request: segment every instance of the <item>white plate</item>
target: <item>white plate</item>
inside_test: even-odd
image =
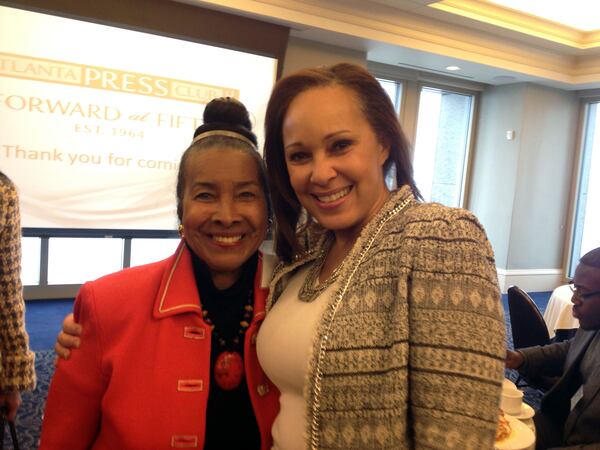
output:
[[[522,403],[522,405],[520,413],[515,415],[516,414],[512,414],[504,413],[511,416],[517,419],[524,420],[532,418],[535,414],[535,410],[532,407],[525,403]]]
[[[533,431],[517,419],[509,415],[505,415],[511,427],[512,432],[507,438],[500,441],[496,441],[495,446],[495,450],[525,450],[534,448],[535,440],[535,435]]]

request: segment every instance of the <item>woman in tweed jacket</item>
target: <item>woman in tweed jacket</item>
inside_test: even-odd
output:
[[[35,383],[34,354],[29,351],[28,337],[24,324],[24,305],[20,275],[21,250],[20,241],[21,234],[19,208],[17,191],[13,183],[4,173],[0,172],[0,352],[0,408],[7,407],[6,415],[9,420],[13,420],[20,402],[20,392],[34,388]]]
[[[272,196],[277,217],[276,250],[281,262],[271,283],[267,316],[257,338],[257,351],[262,367],[281,392],[280,412],[272,428],[275,450],[313,449],[492,449],[495,437],[505,349],[504,325],[492,249],[478,220],[467,210],[422,203],[413,180],[408,147],[389,99],[376,80],[362,67],[346,64],[297,72],[277,82],[267,108],[265,155],[271,179]],[[384,179],[393,167],[398,190],[389,190]]]

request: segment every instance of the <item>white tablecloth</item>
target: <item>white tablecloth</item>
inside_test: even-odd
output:
[[[579,321],[572,316],[572,309],[573,305],[571,301],[572,293],[568,285],[563,285],[556,288],[551,295],[543,316],[549,330],[550,338],[553,338],[557,329],[573,329],[579,327]]]

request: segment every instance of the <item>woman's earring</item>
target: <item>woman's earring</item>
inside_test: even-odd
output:
[[[184,236],[184,228],[183,224],[179,224],[178,228],[178,232],[181,238],[185,237]]]

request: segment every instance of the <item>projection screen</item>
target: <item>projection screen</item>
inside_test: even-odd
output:
[[[23,227],[154,230],[172,230],[176,227],[175,202],[175,182],[179,157],[189,144],[194,130],[201,123],[204,105],[213,98],[223,96],[237,97],[249,108],[261,143],[266,102],[276,77],[277,59],[150,34],[0,6],[0,169],[12,179],[19,189]]]

